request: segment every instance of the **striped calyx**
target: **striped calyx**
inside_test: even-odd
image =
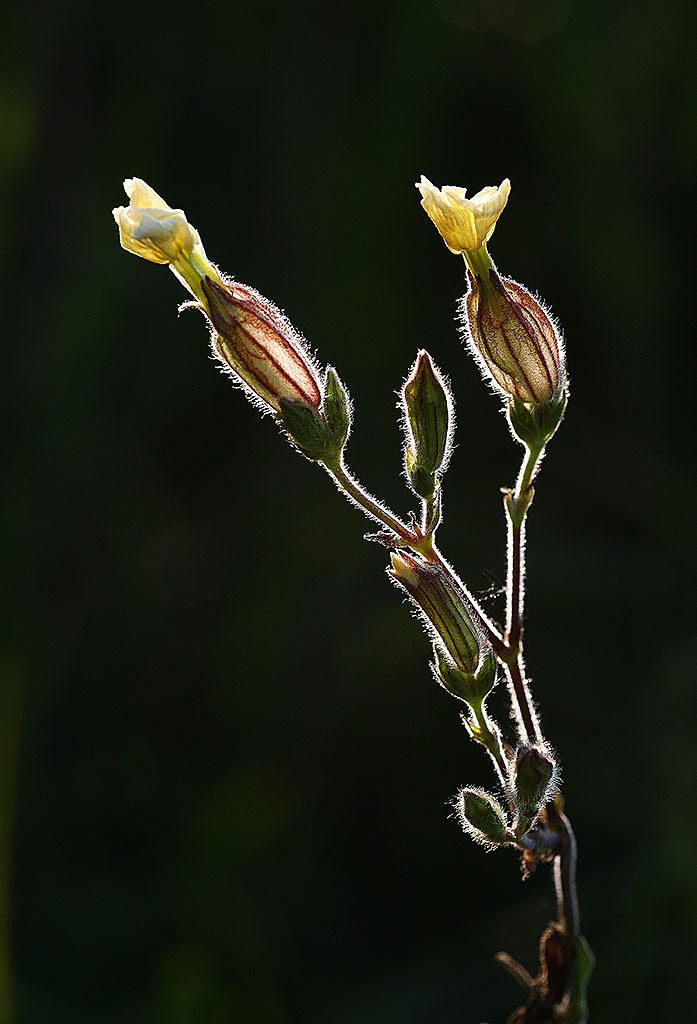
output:
[[[300,336],[276,306],[250,287],[234,282],[222,282],[206,277],[202,283],[206,304],[205,310],[214,328],[212,343],[214,353],[246,387],[247,391],[278,413],[283,401],[297,403],[308,408],[318,409],[322,399],[317,370]]]
[[[436,642],[446,653],[455,665],[469,673],[476,673],[485,641],[473,620],[472,611],[463,595],[457,592],[438,568],[404,551],[390,553],[391,565],[389,573],[395,582],[403,588],[422,613],[428,628],[435,633]]]
[[[540,303],[522,286],[508,278],[500,277],[492,266],[481,274],[469,274],[470,289],[465,300],[464,317],[472,349],[484,371],[505,395],[536,406],[551,400],[564,385],[563,351],[560,337],[554,324]]]

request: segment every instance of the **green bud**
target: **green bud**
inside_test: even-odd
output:
[[[390,554],[391,566],[389,573],[394,581],[404,589],[421,612],[430,632],[434,632],[452,660],[468,673],[475,673],[479,663],[481,650],[485,642],[479,630],[474,623],[468,607],[460,594],[456,592],[438,568],[417,557],[401,550]]]
[[[319,410],[303,403],[281,398],[279,404],[280,408],[278,418],[294,446],[309,459],[319,461],[329,457],[334,450],[333,439],[325,418]]]
[[[324,397],[322,405],[322,411],[336,455],[340,456],[344,449],[350,432],[352,420],[352,413],[349,395],[334,368],[329,366],[326,371],[325,378]]]
[[[434,646],[434,661],[432,668],[436,680],[452,695],[464,701],[471,707],[480,707],[487,696],[495,686],[497,678],[495,657],[491,648],[487,648],[483,654],[476,672],[467,672],[457,667],[443,652],[437,642]]]
[[[477,787],[466,787],[459,792],[456,799],[456,808],[459,821],[464,830],[477,842],[489,847],[495,847],[512,841],[513,837],[503,809],[496,799],[486,791]]]
[[[520,746],[516,752],[511,771],[511,789],[514,800],[522,819],[531,820],[535,818],[541,808],[548,800],[553,787],[553,782],[556,772],[556,765],[548,753],[534,746]]]
[[[525,445],[534,450],[542,450],[554,434],[562,421],[568,401],[568,389],[562,386],[559,393],[546,402],[534,406],[514,398],[507,406],[507,417],[513,434]]]
[[[437,477],[445,471],[450,452],[453,426],[453,404],[448,387],[426,351],[421,349],[402,389],[402,402],[407,443],[405,454],[407,476],[415,493],[429,500],[433,497]]]

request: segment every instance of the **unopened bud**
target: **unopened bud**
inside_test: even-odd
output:
[[[456,808],[459,821],[464,830],[476,841],[488,847],[495,847],[512,841],[513,837],[503,808],[493,796],[483,789],[476,787],[466,787],[459,792],[456,799]]]
[[[465,300],[464,317],[472,350],[486,375],[490,376],[503,393],[522,402],[537,405],[549,402],[565,384],[561,339],[554,324],[542,306],[525,288],[508,278],[501,278],[491,265],[479,274],[469,273],[470,289]]]
[[[470,610],[461,594],[456,592],[436,567],[403,551],[391,553],[391,576],[406,592],[422,613],[427,626],[457,666],[470,673],[476,671],[485,642],[479,630],[475,625]]]
[[[552,758],[545,752],[534,746],[520,746],[517,751],[512,766],[511,789],[515,803],[523,819],[534,819],[543,805],[547,802],[553,789],[553,782],[556,772],[556,766]]]
[[[402,403],[405,415],[404,423],[407,434],[407,446],[405,450],[405,462],[408,478],[415,493],[426,499],[432,499],[436,486],[437,477],[445,471],[450,452],[454,421],[451,395],[445,382],[426,351],[421,350],[402,389]]]
[[[487,648],[481,656],[479,665],[475,672],[468,672],[455,665],[440,648],[438,644],[434,644],[434,662],[431,667],[437,682],[452,695],[465,702],[471,707],[480,707],[497,682],[496,662],[491,648]]]
[[[310,409],[318,409],[322,398],[316,366],[304,346],[303,340],[276,306],[253,289],[237,283],[219,282],[206,277],[202,283],[208,314],[214,329],[212,342],[214,353],[244,385],[251,398],[256,397],[276,412],[280,412],[283,401],[295,403]]]

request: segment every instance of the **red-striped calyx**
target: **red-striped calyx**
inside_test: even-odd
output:
[[[473,351],[483,369],[506,395],[528,404],[541,405],[554,397],[564,385],[563,348],[558,331],[542,305],[522,286],[510,279],[499,276],[492,265],[478,273],[469,272],[470,289],[465,299],[464,318]]]
[[[207,277],[202,282],[206,303],[205,310],[214,328],[212,343],[215,354],[245,386],[251,398],[255,396],[276,412],[280,411],[282,401],[294,402],[318,409],[322,399],[318,370],[298,333],[277,307],[251,287],[234,282],[219,282]]]

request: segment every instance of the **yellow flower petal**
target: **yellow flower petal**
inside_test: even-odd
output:
[[[173,263],[190,255],[198,240],[197,232],[189,225],[183,211],[157,208],[144,208],[136,206],[118,207],[112,212],[119,227],[121,243],[125,249],[150,261],[161,264]]]
[[[422,195],[421,204],[452,252],[458,254],[477,251],[490,238],[499,217],[506,205],[510,191],[510,180],[505,178],[499,187],[487,186],[470,199],[466,198],[466,189],[458,186],[446,186],[439,189],[423,176],[416,186]]]
[[[195,297],[202,301],[201,279],[206,276],[218,281],[219,275],[207,258],[198,233],[188,221],[183,210],[171,208],[143,179],[132,178],[124,180],[124,188],[129,199],[129,207],[118,207],[113,210],[113,216],[118,226],[121,244],[124,249],[156,264],[169,264],[175,274]]]
[[[138,178],[124,179],[124,189],[129,199],[130,207],[161,209],[170,211],[171,207],[143,180]]]

